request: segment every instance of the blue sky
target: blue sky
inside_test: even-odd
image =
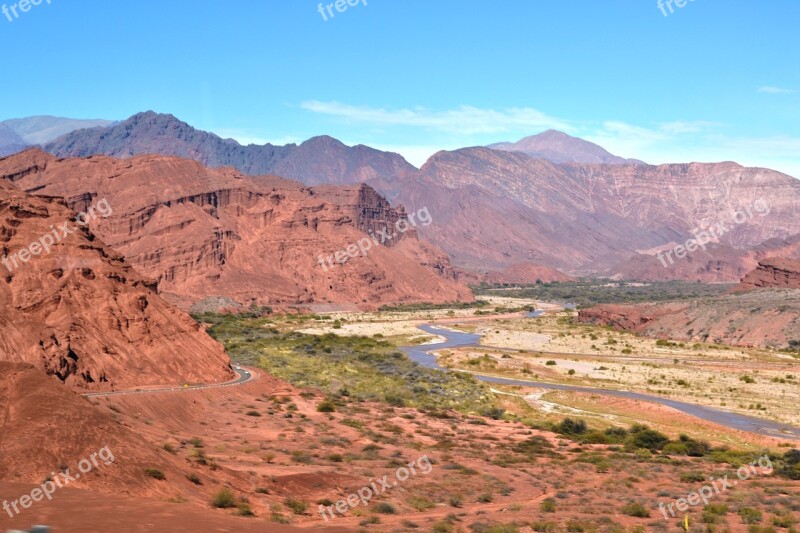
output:
[[[417,165],[436,150],[512,140],[553,127],[597,142],[616,154],[644,159],[650,163],[731,160],[779,169],[800,178],[800,9],[798,0],[693,0],[664,17],[655,0],[509,0],[505,1],[429,0],[365,0],[325,21],[315,0],[135,0],[45,0],[10,21],[0,14],[0,43],[3,53],[0,119],[45,114],[82,118],[122,119],[145,109],[171,113],[197,127],[246,142],[298,142],[315,135],[330,134],[349,144],[361,143],[400,152]],[[20,0],[4,0],[8,7]]]

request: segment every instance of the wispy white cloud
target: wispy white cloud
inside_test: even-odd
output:
[[[338,117],[353,123],[369,124],[376,126],[401,126],[420,127],[441,132],[467,135],[484,134],[497,134],[518,131],[522,129],[530,130],[557,129],[570,132],[576,129],[568,122],[548,115],[532,108],[511,108],[500,110],[478,108],[470,106],[464,106],[444,111],[434,111],[419,107],[411,109],[388,109],[344,104],[337,102],[325,102],[312,100],[301,103],[301,107],[310,112]]]
[[[760,93],[775,94],[791,94],[797,92],[791,89],[783,88],[772,86],[760,86],[757,91]]]
[[[755,166],[773,169],[800,178],[800,137],[778,136],[758,138],[737,137],[726,134],[722,125],[710,122],[677,122],[661,124],[651,129],[619,122],[606,122],[598,129],[585,133],[583,137],[602,146],[616,155],[641,159],[653,164],[684,162],[704,162],[735,161],[746,166]]]

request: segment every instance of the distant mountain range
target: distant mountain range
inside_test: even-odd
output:
[[[799,247],[787,244],[800,234],[800,182],[784,174],[764,169],[746,168],[734,163],[651,165],[618,157],[595,144],[552,130],[511,143],[438,152],[419,170],[398,155],[361,145],[350,147],[330,137],[315,137],[301,144],[248,146],[194,128],[172,116],[145,111],[117,124],[73,131],[43,145],[47,151],[59,157],[82,157],[100,154],[126,159],[141,154],[172,155],[195,160],[210,167],[231,166],[250,176],[277,175],[310,185],[367,183],[396,204],[412,208],[429,207],[435,221],[419,233],[449,254],[455,266],[468,270],[467,280],[513,268],[515,272],[534,272],[538,267],[559,269],[572,275],[601,275],[640,279],[694,279],[708,281],[736,281],[763,257],[776,253],[800,254]],[[769,206],[769,217],[749,216],[745,224],[735,224],[716,242],[665,269],[656,254],[687,242],[696,229],[731,220],[733,210],[750,206],[760,198]]]
[[[81,129],[97,127],[107,127],[116,123],[109,120],[92,120],[74,119],[50,116],[33,116],[28,118],[11,119],[0,122],[0,157],[21,151],[29,147],[44,144],[73,131]]]
[[[4,123],[0,123],[0,157],[18,152],[25,149],[28,145],[21,136],[18,135],[11,127]]]
[[[535,158],[548,160],[557,163],[602,164],[644,164],[644,162],[633,159],[626,159],[613,155],[600,146],[582,139],[574,137],[556,130],[549,130],[540,134],[524,138],[514,143],[506,142],[489,145],[492,149],[524,153]]]
[[[271,144],[244,146],[232,139],[223,139],[214,134],[198,130],[170,115],[145,112],[134,115],[127,120],[107,128],[97,128],[75,131],[45,145],[47,151],[60,157],[81,157],[100,154],[123,158],[146,154],[172,155],[195,160],[212,168],[230,166],[250,175],[264,175],[271,174],[302,181],[309,185],[328,183],[343,184],[359,183],[378,178],[402,177],[417,170],[398,154],[379,151],[362,145],[348,147],[339,141],[327,136],[314,137],[299,145],[276,146]]]
[[[21,137],[24,142],[29,145],[38,145],[46,143],[75,130],[96,127],[106,127],[114,124],[114,121],[98,119],[75,119],[45,115],[15,119],[11,119],[0,122],[10,128]]]

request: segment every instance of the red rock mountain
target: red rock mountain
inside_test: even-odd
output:
[[[788,239],[800,233],[800,221],[795,212],[800,202],[800,182],[784,174],[768,170],[742,167],[734,163],[671,165],[559,165],[519,153],[477,148],[437,153],[423,166],[417,178],[387,185],[389,199],[404,202],[425,196],[433,206],[434,224],[423,234],[453,256],[455,265],[473,267],[487,259],[495,267],[529,261],[581,273],[605,273],[635,257],[653,262],[656,251],[686,243],[696,231],[722,224],[726,227],[718,242],[742,253],[754,249],[771,239]],[[699,267],[715,273],[708,277],[736,281],[740,272],[751,265],[715,268]],[[680,279],[684,269],[659,266],[665,276]]]
[[[213,340],[188,316],[163,300],[154,292],[152,283],[144,279],[117,253],[98,240],[88,229],[77,224],[74,213],[59,199],[30,196],[4,180],[0,180],[0,274],[0,360],[30,364],[72,387],[87,389],[106,389],[158,384],[225,381],[233,377],[227,356],[220,345]]]
[[[493,144],[488,147],[497,150],[521,152],[535,158],[544,159],[557,163],[610,164],[644,164],[637,160],[621,158],[610,153],[599,145],[577,138],[556,130],[549,130],[539,134],[527,137],[513,143],[507,142]]]
[[[155,280],[162,296],[186,308],[194,304],[228,307],[255,304],[286,306],[341,304],[378,306],[384,303],[471,300],[470,290],[457,282],[445,253],[418,239],[414,228],[381,245],[373,244],[366,254],[347,258],[345,264],[321,265],[320,257],[328,257],[367,237],[367,231],[379,236],[382,230],[392,231],[406,215],[402,208],[394,208],[367,185],[306,187],[298,183],[271,176],[248,178],[233,169],[209,169],[193,161],[163,156],[141,156],[123,160],[106,157],[60,160],[35,149],[0,161],[0,174],[20,187],[40,195],[63,197],[77,211],[85,211],[92,203],[105,198],[113,209],[111,216],[90,222],[93,231],[128,260],[139,272]]]
[[[794,289],[800,289],[800,261],[784,258],[772,258],[760,261],[757,267],[746,275],[742,280],[736,290],[749,290],[763,288]]]

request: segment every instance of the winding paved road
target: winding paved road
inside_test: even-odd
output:
[[[733,429],[766,436],[787,439],[800,440],[800,428],[791,426],[777,422],[725,411],[713,408],[652,395],[628,391],[567,385],[490,376],[472,373],[476,378],[484,382],[518,386],[534,387],[552,390],[567,391],[605,395],[655,403],[668,406],[695,417]],[[481,335],[450,330],[435,325],[427,324],[418,327],[421,331],[446,338],[445,342],[433,344],[403,347],[403,351],[414,361],[424,366],[445,371],[451,371],[439,365],[433,352],[439,349],[479,346]],[[529,314],[534,318],[542,313]]]
[[[88,398],[97,397],[105,397],[138,394],[158,393],[165,392],[174,392],[209,389],[234,386],[243,384],[254,380],[256,377],[254,373],[238,365],[233,365],[232,369],[238,375],[238,379],[218,384],[202,384],[183,386],[172,386],[160,388],[146,389],[139,389],[119,391],[105,392],[89,393],[82,395]]]

